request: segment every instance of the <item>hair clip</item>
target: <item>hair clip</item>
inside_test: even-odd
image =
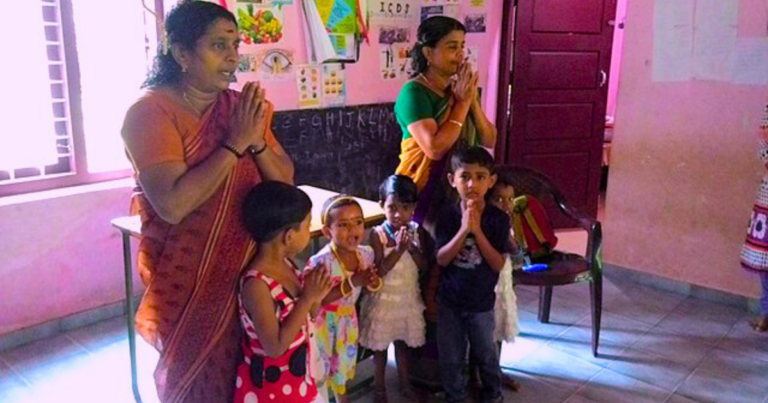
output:
[[[164,24],[162,24],[161,27],[161,33],[162,31],[161,39],[162,53],[166,56],[169,52],[169,36],[165,28]]]

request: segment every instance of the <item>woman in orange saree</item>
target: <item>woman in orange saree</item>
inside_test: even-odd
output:
[[[155,375],[158,396],[163,403],[232,401],[241,333],[237,316],[236,288],[241,269],[253,254],[255,247],[242,224],[240,207],[247,192],[258,182],[269,179],[292,183],[293,165],[269,128],[272,108],[258,84],[246,83],[241,93],[227,89],[238,62],[238,35],[234,17],[226,9],[209,2],[183,1],[169,13],[165,23],[169,41],[160,51],[153,71],[145,84],[147,90],[127,112],[122,133],[139,184],[132,200],[132,212],[142,217],[142,236],[137,259],[141,277],[147,288],[136,317],[137,331],[161,353]]]

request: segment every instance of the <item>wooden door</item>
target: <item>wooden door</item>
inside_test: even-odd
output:
[[[506,81],[511,84],[511,105],[507,105],[506,139],[500,143],[505,152],[504,162],[534,168],[548,175],[563,192],[568,200],[594,218],[597,214],[605,117],[612,42],[616,7],[615,0],[518,0],[513,9],[511,4],[506,7],[505,18],[514,18],[513,35],[513,56],[505,65],[511,67],[511,76]],[[552,213],[552,219],[557,227],[571,226],[558,214]],[[502,57],[510,47],[508,41],[502,49]]]

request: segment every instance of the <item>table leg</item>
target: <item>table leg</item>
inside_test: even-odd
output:
[[[123,242],[123,251],[125,278],[126,304],[126,311],[128,334],[132,384],[132,389],[135,401],[138,403],[142,403],[142,401],[138,387],[136,350],[135,329],[134,318],[135,314],[134,309],[134,298],[131,255],[130,234],[125,232],[122,234]]]

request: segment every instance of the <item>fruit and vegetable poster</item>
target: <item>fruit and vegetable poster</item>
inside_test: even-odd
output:
[[[241,39],[244,44],[256,44],[275,43],[280,41],[283,36],[283,13],[281,7],[265,7],[252,4],[239,4],[238,2],[236,12],[238,23],[238,27]]]
[[[323,64],[323,71],[322,83],[323,93],[323,105],[327,107],[336,106],[343,106],[346,101],[346,81],[345,72],[341,64]]]

